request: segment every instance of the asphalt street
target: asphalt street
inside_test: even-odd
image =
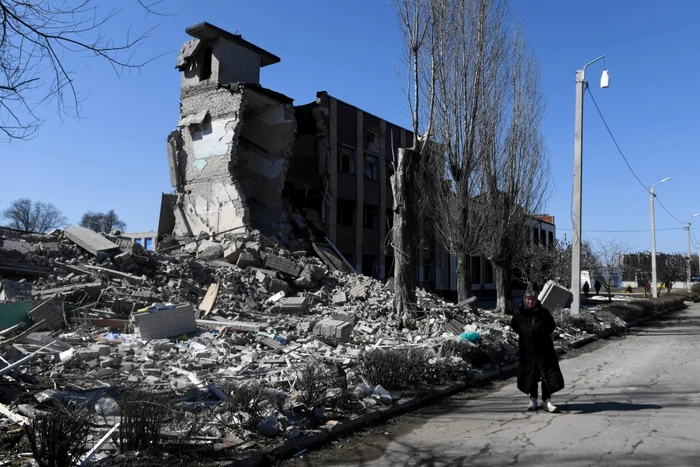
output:
[[[357,441],[345,440],[321,453],[296,461],[298,465],[378,466],[502,466],[511,465],[570,466],[700,466],[700,304],[694,304],[687,309],[632,331],[624,338],[611,341],[599,349],[560,362],[568,386],[553,397],[561,412],[552,415],[540,409],[535,413],[526,411],[528,398],[517,390],[514,377],[493,393],[477,397],[457,397],[423,411],[403,417],[399,424]]]

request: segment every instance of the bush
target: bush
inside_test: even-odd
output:
[[[25,432],[29,441],[36,463],[41,467],[63,467],[76,466],[81,456],[87,452],[87,443],[89,438],[91,423],[90,415],[85,411],[80,409],[66,408],[58,406],[46,415],[34,418],[25,428]]]
[[[300,393],[306,406],[310,408],[323,406],[327,399],[329,390],[333,387],[338,385],[339,376],[333,373],[329,368],[322,364],[308,364],[301,368],[298,380],[295,385],[296,390]]]
[[[453,357],[451,356],[461,357],[465,362],[469,362],[473,367],[478,369],[483,367],[485,365],[491,363],[489,355],[480,345],[474,345],[463,342],[459,340],[449,340],[443,343],[442,351],[443,357]]]
[[[395,390],[419,387],[429,380],[431,371],[429,361],[431,357],[425,349],[410,349],[394,350],[372,349],[359,355],[359,373],[372,385],[380,385],[389,390]]]
[[[135,391],[125,395],[121,408],[121,423],[119,428],[118,443],[121,452],[130,451],[155,450],[159,446],[161,426],[170,409],[165,398],[143,391]]]
[[[246,418],[242,424],[244,427],[253,428],[264,419],[263,412],[267,407],[272,406],[281,411],[286,401],[286,397],[281,397],[280,393],[269,388],[257,381],[251,382],[238,384],[234,383],[230,383],[224,386],[222,390],[228,397],[226,401],[222,404],[223,413],[233,416],[239,413],[245,414]]]
[[[685,297],[672,294],[661,297],[648,299],[633,300],[626,303],[622,303],[616,304],[606,307],[606,310],[612,313],[627,322],[643,318],[654,314],[660,312],[668,311],[676,307],[683,305]]]

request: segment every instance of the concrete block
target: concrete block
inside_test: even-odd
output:
[[[551,312],[564,308],[568,305],[570,300],[573,298],[573,294],[567,289],[561,286],[554,281],[548,281],[543,287],[538,297],[541,304]]]
[[[258,264],[258,262],[255,257],[251,254],[247,252],[242,252],[239,256],[237,263],[236,263],[239,268],[244,269],[250,266],[254,266]]]
[[[276,270],[294,277],[298,277],[302,271],[302,267],[294,261],[289,259],[274,255],[268,255],[265,263],[265,267]]]
[[[307,264],[301,273],[301,276],[309,279],[313,281],[319,281],[324,278],[325,274],[324,269],[316,265],[311,264]]]
[[[356,316],[353,312],[348,311],[340,312],[339,311],[331,313],[331,318],[338,321],[342,321],[350,323],[354,325],[356,324],[358,320]]]
[[[120,250],[118,245],[98,233],[86,228],[77,226],[67,226],[62,234],[72,242],[96,256],[101,254],[116,252]]]
[[[197,256],[200,259],[207,261],[212,261],[217,260],[221,258],[223,254],[223,247],[220,243],[209,240],[204,240],[199,244]]]
[[[324,339],[334,340],[333,341],[345,343],[350,341],[353,328],[353,325],[349,322],[332,319],[326,319],[315,324],[313,332],[314,336]]]
[[[142,340],[160,339],[175,337],[193,332],[197,329],[194,312],[191,304],[186,304],[169,309],[164,309],[153,312],[138,313],[132,316],[136,324]]]
[[[341,292],[336,293],[332,298],[332,302],[334,305],[341,306],[346,304],[347,302],[347,296],[345,292],[339,291]]]
[[[304,297],[286,297],[288,298],[283,298],[278,301],[276,306],[279,307],[280,311],[284,313],[291,314],[304,314],[308,312],[308,298]]]
[[[267,292],[275,294],[281,291],[285,292],[285,295],[289,293],[290,289],[289,285],[284,281],[279,279],[274,278],[270,282]]]
[[[228,262],[232,264],[236,264],[242,251],[239,246],[235,243],[230,246],[224,250],[223,257],[224,261]]]
[[[367,298],[369,286],[362,279],[355,284],[351,288],[348,295],[352,298]]]

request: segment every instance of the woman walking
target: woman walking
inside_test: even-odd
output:
[[[537,410],[538,383],[541,379],[543,408],[552,414],[558,410],[551,400],[551,395],[564,388],[565,384],[551,336],[556,327],[555,321],[549,311],[543,307],[532,290],[528,289],[524,296],[523,302],[514,313],[511,324],[512,329],[519,337],[519,364],[517,378],[517,386],[519,390],[531,397],[527,410]]]

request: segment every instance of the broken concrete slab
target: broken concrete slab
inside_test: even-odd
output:
[[[282,298],[276,303],[275,308],[280,310],[282,313],[291,314],[307,314],[309,307],[309,301],[307,297],[285,297],[287,298]]]
[[[222,258],[224,252],[221,243],[210,240],[202,240],[197,249],[197,258],[206,261],[210,261],[217,260]]]
[[[239,268],[244,269],[250,266],[254,266],[258,264],[257,259],[250,253],[246,252],[242,252],[239,256],[238,260],[236,264]]]
[[[354,326],[349,322],[332,319],[326,319],[319,322],[314,326],[313,333],[316,337],[333,340],[339,342],[346,343],[351,340],[351,334]]]
[[[34,323],[45,322],[44,326],[50,330],[55,330],[63,328],[65,321],[63,309],[64,297],[53,297],[46,300],[28,311],[28,314]]]
[[[197,330],[197,326],[195,319],[194,310],[190,304],[176,306],[165,308],[153,307],[148,311],[135,313],[132,317],[138,328],[139,333],[142,340],[148,340],[175,337],[193,332]]]
[[[561,286],[554,281],[550,280],[543,287],[538,297],[539,300],[543,306],[552,312],[565,308],[573,297],[573,294],[567,289]]]
[[[302,269],[301,265],[292,260],[275,255],[268,255],[265,262],[265,267],[276,270],[294,277],[298,277],[301,273]]]
[[[64,236],[74,243],[95,256],[107,255],[121,251],[118,245],[96,232],[87,228],[76,226],[69,226],[64,229]]]
[[[273,278],[270,282],[268,289],[269,292],[275,294],[282,291],[287,295],[290,291],[289,283],[288,285],[285,281],[279,279]]]

